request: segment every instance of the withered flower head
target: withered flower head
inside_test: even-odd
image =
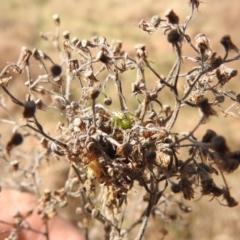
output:
[[[161,22],[162,21],[163,21],[158,15],[154,15],[151,19],[151,25],[156,28],[158,27]]]
[[[66,39],[70,39],[70,32],[67,30],[65,30],[62,34],[65,40]]]
[[[200,4],[200,1],[198,0],[190,0],[188,4],[190,7],[191,5],[193,9],[196,8],[197,10]]]
[[[172,30],[168,33],[167,38],[168,42],[169,42],[173,44],[177,44],[175,43],[180,42],[181,36],[177,30]]]
[[[203,136],[202,141],[202,142],[206,143],[210,143],[212,141],[213,137],[215,137],[217,135],[216,132],[210,129],[209,128]]]
[[[52,17],[52,19],[53,19],[56,26],[59,26],[60,24],[60,19],[58,14],[54,14]]]
[[[17,146],[21,144],[22,144],[23,140],[23,138],[21,134],[17,132],[15,132],[12,136],[10,140],[8,142],[6,146],[6,150],[8,154],[9,154],[13,147]]]
[[[19,68],[14,69],[14,72],[18,73],[22,73],[23,68],[27,65],[29,64],[29,60],[32,54],[32,51],[27,48],[28,47],[23,46],[21,52],[21,53],[17,62],[17,67]]]
[[[11,165],[13,170],[16,171],[18,171],[19,167],[19,161],[15,160],[13,161],[11,161],[10,164]]]
[[[116,150],[116,154],[122,157],[128,157],[131,153],[133,149],[131,144],[127,143],[123,144],[122,144],[118,146]]]
[[[57,77],[58,76],[62,73],[62,69],[60,65],[54,64],[56,65],[52,65],[50,69],[51,72],[53,77]]]
[[[91,87],[87,90],[86,94],[86,98],[89,99],[95,100],[98,96],[99,96],[100,92],[98,89]]]
[[[156,152],[151,150],[149,152],[148,150],[145,154],[145,157],[146,161],[151,162],[153,162],[156,158]]]
[[[240,102],[240,96],[239,92],[236,96],[236,99],[239,104]]]
[[[205,36],[206,35],[201,33],[199,34],[195,37],[196,44],[196,48],[201,52],[199,53],[204,54],[207,50],[211,50],[211,47],[210,40]]]
[[[96,55],[95,59],[96,61],[100,61],[105,64],[109,64],[111,62],[111,58],[107,55],[105,51],[103,49],[99,51]]]
[[[226,52],[233,50],[231,51],[237,51],[235,52],[239,53],[239,49],[234,45],[231,39],[230,35],[226,35],[222,37],[220,41],[220,42],[223,46],[224,47]]]
[[[34,116],[36,111],[36,103],[33,101],[29,101],[25,103],[24,106],[23,117],[26,118],[30,118]]]
[[[209,103],[207,98],[202,98],[197,102],[197,106],[201,109],[201,112],[207,117],[217,115],[216,111],[213,109]]]
[[[181,185],[177,183],[172,182],[171,185],[171,189],[173,193],[179,193],[181,190]]]
[[[225,100],[225,96],[223,95],[219,95],[215,97],[215,101],[217,101],[219,103],[223,103]]]
[[[179,24],[179,18],[175,12],[174,13],[173,9],[170,9],[166,11],[165,17],[167,17],[169,23],[174,24]]]
[[[220,153],[227,153],[225,152],[229,151],[229,149],[226,143],[226,141],[224,137],[220,136],[216,135],[218,136],[214,136],[211,141],[211,148],[217,152]]]
[[[112,43],[112,48],[114,56],[118,56],[123,54],[122,47],[122,41],[120,40],[114,40],[113,45]]]
[[[111,105],[112,103],[112,99],[110,98],[105,98],[104,100],[104,104],[107,106]]]
[[[193,198],[194,198],[194,190],[193,190],[191,182],[187,178],[183,178],[179,181],[179,185],[185,199],[190,200]]]
[[[147,59],[148,53],[146,49],[146,45],[144,44],[136,44],[135,47],[137,55],[137,56],[139,59],[143,59],[143,60]]]
[[[239,167],[240,161],[240,152],[238,151],[234,152],[229,152],[229,153],[225,155],[224,159],[218,163],[219,168],[228,173],[230,173],[234,171]]]
[[[228,207],[234,207],[238,205],[238,203],[230,194],[229,189],[225,188],[223,191],[223,197],[227,202]]]
[[[210,178],[201,180],[201,187],[202,187],[201,191],[203,195],[214,194],[212,195],[218,197],[221,196],[223,194],[223,190],[215,185],[214,180],[209,177]]]

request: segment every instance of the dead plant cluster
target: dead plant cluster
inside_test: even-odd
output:
[[[183,199],[192,200],[196,192],[206,195],[225,206],[234,207],[239,203],[231,196],[224,174],[234,172],[240,164],[240,152],[232,152],[227,145],[225,138],[210,129],[198,140],[194,135],[196,130],[212,116],[239,116],[240,93],[227,89],[229,81],[237,75],[237,71],[228,67],[227,63],[240,59],[239,51],[227,34],[220,41],[225,50],[225,55],[221,56],[213,50],[209,39],[201,32],[195,38],[187,34],[188,24],[198,12],[201,1],[189,1],[190,13],[182,23],[173,9],[168,10],[164,17],[155,16],[148,22],[142,19],[137,26],[151,35],[160,30],[176,54],[176,61],[166,77],[156,71],[148,58],[148,52],[145,44],[135,44],[135,57],[124,51],[122,41],[117,40],[110,44],[105,37],[97,36],[90,40],[74,38],[70,38],[70,32],[64,31],[60,37],[60,19],[58,15],[53,16],[56,31],[41,33],[42,38],[54,44],[60,55],[60,62],[56,64],[47,53],[39,49],[30,49],[23,47],[17,62],[7,64],[0,72],[2,93],[0,107],[8,113],[9,119],[1,119],[2,123],[13,124],[13,133],[7,144],[1,148],[1,160],[9,167],[22,176],[25,182],[32,182],[24,188],[36,194],[39,198],[39,214],[45,223],[57,214],[57,208],[66,206],[69,196],[79,199],[79,205],[76,210],[79,215],[79,225],[88,240],[95,222],[99,221],[103,226],[102,239],[133,239],[132,231],[137,234],[134,239],[142,239],[151,215],[158,221],[170,218],[166,210],[170,203],[178,206],[181,211],[188,212],[192,210],[185,205]],[[37,170],[42,163],[52,157],[69,163],[69,175],[62,189],[46,189],[43,193],[39,189],[40,182]],[[183,107],[199,109],[199,118],[191,132],[173,132],[172,129]],[[133,70],[137,75],[132,87],[132,93],[136,98],[138,106],[134,112],[129,112],[126,102],[127,98],[122,87],[122,73]],[[32,163],[24,166],[17,159],[17,154],[25,138],[36,138],[42,146],[41,151],[28,153]],[[57,123],[57,134],[54,132],[46,133],[44,124],[38,119],[38,112],[45,111],[46,117],[50,108],[66,119]],[[16,98],[9,88],[19,74],[25,74],[27,79],[23,87],[26,91],[26,102]],[[136,187],[145,192],[142,202],[142,210],[130,218],[127,213],[127,206],[139,195],[134,192]],[[14,119],[6,106],[6,97],[22,108],[22,118],[20,122]],[[165,87],[169,89],[175,102],[173,106],[160,102],[159,96]],[[146,83],[145,71],[151,71],[156,81],[156,86],[149,90]],[[181,72],[182,61],[192,61],[195,66],[187,72]],[[107,96],[106,91],[110,82],[114,82],[116,99]],[[192,49],[192,56],[184,56],[182,49],[183,44],[189,44]],[[31,72],[32,68],[36,68],[36,62],[39,63],[41,73],[35,78]],[[24,221],[22,217],[18,224],[13,224],[13,229],[20,228]],[[183,149],[189,156],[183,159],[179,152]],[[221,186],[214,183],[217,177],[222,178]],[[116,111],[110,111],[109,106],[114,102]],[[176,200],[174,195],[182,195],[182,200]],[[79,84],[77,89],[71,87],[73,82]],[[168,234],[163,223],[162,234]],[[229,52],[233,52],[233,57],[229,58]],[[230,104],[227,109],[223,104]],[[184,81],[184,90],[181,89]],[[115,104],[118,99],[119,105]]]

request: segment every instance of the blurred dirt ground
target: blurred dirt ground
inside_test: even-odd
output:
[[[186,0],[106,0],[102,1],[96,0],[70,0],[66,2],[55,0],[21,0],[0,0],[0,70],[4,67],[7,62],[16,62],[22,46],[41,49],[45,51],[56,61],[60,58],[51,44],[39,38],[40,31],[49,31],[55,29],[52,20],[52,14],[58,13],[61,20],[61,31],[69,30],[72,37],[76,36],[80,39],[89,39],[95,34],[103,36],[110,42],[114,39],[122,39],[123,47],[130,55],[134,55],[134,45],[138,43],[145,43],[149,53],[149,57],[160,74],[167,74],[174,62],[174,53],[160,30],[152,35],[148,35],[136,26],[141,19],[150,20],[152,16],[157,14],[163,16],[167,9],[173,8],[183,22],[189,11]],[[199,201],[188,203],[194,210],[187,216],[182,215],[183,221],[177,220],[168,226],[169,233],[165,239],[170,240],[178,239],[199,240],[234,240],[240,238],[240,206],[233,208],[222,207],[216,200],[210,201],[204,196]],[[200,5],[199,12],[195,14],[196,18],[192,20],[187,31],[192,39],[199,33],[205,33],[210,40],[214,50],[223,56],[224,51],[219,41],[222,36],[227,34],[231,35],[233,42],[240,47],[240,37],[239,28],[240,16],[239,12],[240,6],[239,0],[206,0]],[[214,117],[206,124],[201,126],[195,137],[201,137],[206,130],[210,128],[226,138],[231,150],[240,150],[240,136],[238,132],[240,126],[239,119],[229,117],[225,118],[220,113],[218,117]],[[240,202],[240,193],[239,189],[240,169],[227,177],[233,197]],[[176,123],[174,130],[189,131],[197,120],[185,116],[189,113],[184,112]],[[46,180],[44,184],[51,182],[51,186],[61,186],[57,179],[49,176],[56,176],[49,166],[48,170],[43,170],[43,175]],[[15,95],[23,98],[26,89],[19,88],[25,80],[23,75],[14,80]],[[160,226],[152,224],[147,231],[145,239],[157,239],[160,235]],[[11,127],[0,122],[0,130],[2,141],[6,143]],[[239,75],[228,83],[227,89],[234,88],[235,92],[240,92]],[[57,115],[47,120],[43,123],[49,131],[56,127]],[[64,164],[55,163],[54,171],[58,174],[64,175]],[[8,102],[14,117],[20,118],[19,108]],[[240,65],[238,61],[227,65],[240,71]],[[130,91],[132,81],[124,81],[125,91]],[[160,96],[162,104],[167,104],[169,100],[167,95]],[[185,55],[192,53],[188,47],[184,46],[183,51]],[[187,69],[192,66],[185,60],[183,68]],[[148,85],[153,84],[156,80],[149,76]],[[6,117],[4,112],[0,108],[0,117]],[[44,113],[40,118],[45,120]],[[34,144],[31,148],[38,148]],[[72,220],[72,216],[67,216]]]

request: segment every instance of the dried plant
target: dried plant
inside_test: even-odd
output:
[[[184,199],[191,201],[196,193],[200,192],[202,196],[208,195],[212,199],[217,199],[220,204],[234,208],[238,203],[231,195],[224,173],[234,172],[240,164],[240,152],[232,152],[227,145],[225,138],[210,129],[198,140],[194,135],[196,130],[212,116],[222,115],[239,117],[240,93],[227,89],[228,82],[237,75],[237,71],[226,66],[228,62],[240,59],[238,48],[234,45],[229,35],[225,35],[220,41],[226,52],[223,57],[213,50],[209,39],[201,32],[195,38],[195,44],[187,33],[188,24],[193,18],[193,13],[198,10],[201,2],[196,0],[188,2],[191,12],[183,23],[173,9],[168,10],[163,19],[156,15],[149,22],[142,20],[138,23],[139,28],[151,34],[160,29],[176,54],[176,61],[168,75],[164,77],[155,70],[148,58],[148,52],[145,44],[137,44],[135,48],[136,56],[131,58],[123,49],[123,42],[118,40],[110,44],[105,37],[98,36],[90,40],[74,38],[70,39],[70,33],[64,30],[62,41],[60,34],[60,19],[58,15],[52,16],[56,27],[54,32],[41,33],[42,38],[53,43],[60,55],[60,62],[56,63],[42,50],[23,47],[17,62],[8,64],[0,73],[1,87],[4,92],[1,96],[0,107],[8,113],[9,119],[0,119],[4,123],[14,124],[13,133],[5,147],[1,144],[1,160],[19,176],[14,186],[20,188],[25,181],[25,190],[36,194],[39,199],[39,214],[45,224],[57,214],[58,207],[66,207],[69,196],[78,199],[77,213],[80,215],[79,226],[84,232],[87,240],[98,221],[104,228],[100,239],[134,239],[139,240],[143,237],[151,215],[162,224],[162,235],[168,234],[165,226],[169,220],[175,218],[168,213],[169,205],[174,205],[184,212],[190,212],[191,208],[185,205]],[[39,169],[43,161],[48,160],[53,157],[62,161],[68,161],[69,173],[63,188],[41,191]],[[199,109],[199,118],[191,132],[173,132],[172,130],[181,110],[185,107]],[[136,80],[132,85],[132,94],[136,97],[138,106],[134,112],[129,112],[121,81],[121,74],[130,70],[136,72]],[[38,111],[46,111],[46,116],[52,107],[64,120],[57,124],[57,137],[55,131],[48,133],[38,117]],[[24,138],[34,138],[38,140],[42,149],[28,154],[26,158],[31,164],[22,165],[18,159],[20,147],[15,147],[24,144]],[[24,72],[28,76],[24,86],[27,94],[26,103],[19,100],[9,91],[9,86],[15,84],[13,79]],[[141,213],[137,212],[133,217],[128,215],[128,206],[140,196],[132,194],[136,190],[145,193],[142,202]],[[22,108],[22,122],[16,121],[6,106],[6,96]],[[164,88],[170,89],[175,106],[162,104],[158,97]],[[24,222],[27,217],[20,213],[13,217],[19,221],[12,224],[12,233],[24,228]],[[151,89],[147,88],[145,74],[147,68],[157,79],[157,85]],[[186,73],[180,73],[183,59],[194,62],[195,66]],[[31,64],[34,60],[38,62],[42,73],[35,78],[31,75]],[[117,100],[106,95],[110,80],[114,83]],[[183,56],[182,44],[189,44],[193,52],[193,56]],[[109,105],[118,100],[120,108],[115,105],[116,111],[111,111]],[[77,94],[71,86],[74,82],[78,82]],[[185,83],[184,90],[180,88],[179,78]],[[225,110],[221,103],[230,103],[230,107]],[[216,178],[222,178],[222,184],[216,184]],[[237,55],[229,59],[230,50]],[[9,182],[3,180],[2,185],[9,187]],[[221,112],[216,110],[214,106],[220,106]],[[41,233],[48,239],[49,233]],[[177,193],[183,197],[179,199]]]

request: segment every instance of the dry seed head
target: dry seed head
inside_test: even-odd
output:
[[[151,19],[151,21],[150,21],[152,26],[156,28],[158,27],[162,20],[158,15],[154,15]]]
[[[213,137],[217,136],[216,132],[210,129],[209,128],[203,136],[201,141],[205,143],[210,143],[212,141]]]
[[[157,155],[155,151],[150,151],[152,150],[148,151],[145,153],[145,158],[147,162],[151,162],[155,161]]]
[[[229,51],[237,51],[235,52],[239,53],[239,49],[234,45],[231,39],[230,35],[226,35],[222,37],[220,41],[220,42],[223,46],[224,47],[226,52]]]
[[[227,153],[225,152],[229,151],[229,149],[226,143],[226,141],[224,137],[220,136],[214,136],[211,141],[211,148],[217,152],[220,153]]]
[[[118,56],[121,55],[122,51],[121,52],[122,46],[122,41],[120,40],[114,40],[114,42],[112,44],[112,51],[113,49],[114,56]]]
[[[195,39],[196,43],[196,47],[200,52],[202,54],[206,52],[207,50],[211,50],[211,46],[210,41],[205,35],[206,34],[199,33],[201,34],[196,35]]]
[[[10,164],[15,172],[16,171],[19,169],[19,162],[16,160],[12,161],[11,160]]]
[[[179,193],[181,191],[181,187],[180,184],[179,184],[172,182],[171,185],[171,189],[173,193]]]
[[[186,178],[182,178],[179,182],[180,187],[182,192],[185,199],[190,200],[193,198],[194,198],[194,190],[193,190],[191,182]]]
[[[136,44],[135,47],[137,55],[138,58],[142,59],[146,59],[148,55],[148,52],[146,50],[146,45],[144,44]]]
[[[36,110],[36,103],[33,101],[29,101],[25,103],[24,106],[23,117],[25,118],[29,118],[34,117]]]
[[[81,119],[78,117],[73,120],[73,125],[79,127],[81,124]]]
[[[200,98],[202,99],[198,100],[197,105],[201,110],[202,113],[207,117],[215,115],[217,115],[216,111],[213,109],[209,103],[207,98]]]
[[[44,201],[46,202],[50,201],[52,192],[50,189],[45,189],[44,192]]]
[[[223,95],[219,95],[215,97],[215,100],[219,103],[223,103],[225,101],[225,97]]]
[[[89,85],[92,86],[93,86],[94,82],[97,82],[95,83],[99,82],[95,76],[92,70],[87,70],[89,71],[85,71],[84,74],[84,80],[89,81],[90,81]]]
[[[165,115],[167,118],[171,112],[171,106],[169,105],[163,105],[162,111]]]
[[[81,41],[76,37],[75,37],[71,39],[71,43],[76,46],[80,45]]]
[[[95,142],[89,142],[86,147],[88,151],[95,151],[97,148],[97,146]]]
[[[56,64],[52,65],[50,69],[51,73],[54,78],[60,75],[61,75],[62,71],[62,67],[59,65]]]
[[[188,4],[190,6],[192,6],[192,8],[197,8],[197,10],[200,4],[200,1],[198,0],[190,0]]]
[[[24,67],[29,64],[29,60],[32,54],[31,50],[30,50],[24,46],[23,45],[21,52],[21,53],[17,62],[17,64],[18,68],[16,70],[14,67],[14,72],[19,73],[21,73]]]
[[[67,30],[65,30],[62,34],[64,38],[65,39],[69,40],[70,38],[70,32]]]
[[[95,44],[88,40],[84,39],[81,41],[81,45],[83,48],[92,47],[90,48],[94,48],[97,46]]]
[[[12,135],[12,136],[10,141],[7,143],[15,146],[22,144],[23,140],[23,137],[20,133],[16,132]]]
[[[116,154],[122,157],[126,157],[126,158],[130,155],[133,150],[132,145],[128,143],[124,143],[126,144],[122,144],[118,146],[116,150]]]
[[[23,218],[23,214],[22,216],[21,212],[17,211],[13,216],[15,218]]]
[[[49,140],[48,140],[44,137],[43,137],[40,142],[41,142],[41,145],[45,148],[47,149],[48,148]]]
[[[100,92],[98,89],[91,87],[91,89],[90,87],[86,93],[86,98],[89,99],[95,100],[98,96],[99,96]]]
[[[48,107],[47,106],[47,105],[43,103],[44,102],[40,99],[38,99],[35,101],[37,109],[41,110],[46,111]]]
[[[240,163],[239,160],[240,159],[236,159],[232,157],[227,157],[227,159],[225,159],[219,163],[219,167],[223,170],[228,173],[230,173],[234,171],[238,168]]]
[[[79,67],[79,63],[77,59],[70,59],[68,62],[68,68],[70,72],[71,72],[78,69]]]
[[[167,38],[168,42],[170,42],[172,44],[178,44],[176,43],[180,42],[181,38],[181,36],[177,30],[175,29],[173,30],[172,30],[168,33]]]
[[[54,14],[52,17],[52,19],[53,19],[56,26],[59,26],[60,24],[60,19],[58,14]]]
[[[105,98],[104,100],[104,104],[107,106],[111,105],[112,103],[112,99],[110,98]]]
[[[240,102],[240,96],[239,92],[236,96],[236,99],[239,104]]]
[[[172,24],[179,24],[179,18],[175,12],[174,13],[173,9],[168,9],[165,14],[165,17],[167,17],[169,23]]]

